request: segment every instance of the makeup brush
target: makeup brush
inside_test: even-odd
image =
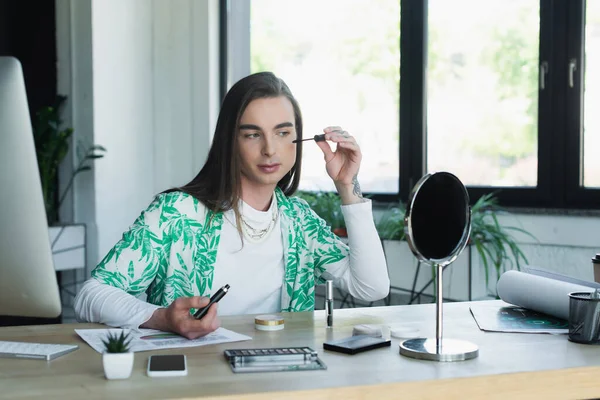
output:
[[[292,142],[292,143],[296,143],[302,141],[304,141],[313,140],[317,142],[321,141],[325,141],[325,134],[319,134],[321,135],[316,135],[312,138],[303,139],[301,140],[297,139]]]

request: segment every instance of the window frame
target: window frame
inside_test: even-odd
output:
[[[583,120],[583,97],[585,41],[585,18],[586,0],[540,0],[540,14],[539,67],[543,61],[548,65],[543,90],[538,84],[538,183],[536,187],[466,186],[472,203],[486,193],[495,193],[501,206],[511,207],[566,209],[600,209],[600,188],[583,188],[583,150],[582,146]],[[388,203],[400,201],[407,202],[414,184],[426,173],[427,161],[427,45],[428,20],[428,1],[400,0],[400,36],[399,135],[399,193],[364,193],[376,201]],[[237,56],[233,67],[229,60],[231,38],[243,38],[246,32],[232,31],[238,24],[231,26],[228,22],[233,14],[238,21],[244,18],[250,19],[250,0],[224,0],[220,0],[221,64],[223,78],[220,85],[223,97],[228,87],[227,77],[232,78],[232,71],[243,71],[249,68],[249,48],[247,58]],[[569,76],[569,61],[572,57],[578,61],[571,89],[567,83]],[[240,1],[245,11],[234,11]]]

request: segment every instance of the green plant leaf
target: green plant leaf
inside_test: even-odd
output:
[[[346,228],[341,209],[341,200],[337,193],[329,192],[315,192],[297,191],[296,196],[306,201],[308,204],[317,215],[327,222],[331,229],[331,230],[339,228]]]
[[[476,246],[477,252],[482,260],[485,271],[486,283],[486,288],[489,284],[490,268],[494,268],[495,274],[498,279],[504,271],[514,268],[521,269],[521,261],[528,262],[523,252],[514,238],[513,233],[520,233],[536,240],[534,236],[525,229],[508,225],[502,225],[499,220],[498,216],[511,214],[498,206],[498,201],[493,193],[488,193],[480,197],[471,208],[472,212],[471,224],[472,222],[471,240]]]
[[[106,339],[102,341],[105,347],[107,353],[125,353],[129,352],[129,346],[132,339],[129,334],[125,334],[123,329],[120,334],[109,332]]]
[[[63,127],[61,116],[67,96],[58,95],[55,99],[54,104],[40,108],[35,114],[32,126],[44,202],[49,224],[55,223],[59,218],[58,211],[66,195],[71,188],[75,176],[88,169],[81,169],[85,160],[78,151],[79,159],[78,165],[74,166],[73,171],[62,193],[58,189],[58,170],[69,151],[74,130],[69,127]],[[105,150],[102,146],[94,145],[90,149]]]
[[[376,228],[381,240],[405,240],[405,224],[404,220],[406,211],[405,207],[401,202],[397,205],[391,205],[384,211],[379,219],[376,223]]]

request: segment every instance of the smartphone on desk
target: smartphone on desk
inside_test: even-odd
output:
[[[183,376],[187,376],[187,364],[186,355],[153,355],[148,358],[147,375],[151,377],[160,377]]]

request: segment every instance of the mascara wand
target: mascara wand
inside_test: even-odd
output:
[[[293,141],[291,142],[293,143],[297,143],[297,142],[313,140],[316,142],[325,141],[325,134],[319,134],[321,135],[316,135],[312,138],[302,139],[303,140],[297,139]]]

